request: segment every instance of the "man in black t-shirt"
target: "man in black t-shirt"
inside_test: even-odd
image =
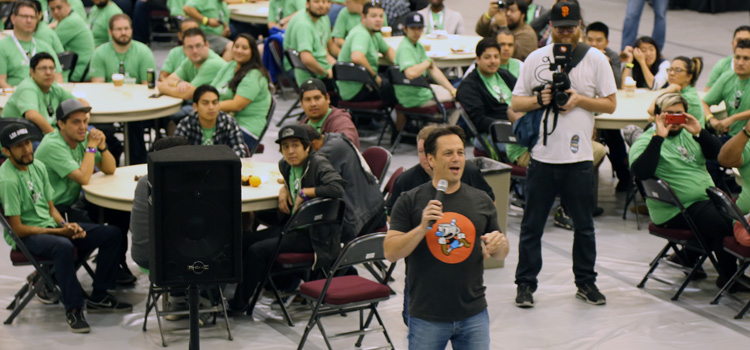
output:
[[[391,263],[405,257],[409,291],[409,349],[427,348],[445,348],[450,340],[453,348],[490,349],[489,320],[483,282],[483,260],[487,258],[504,259],[507,255],[509,245],[507,239],[499,230],[495,206],[490,198],[484,192],[461,182],[465,163],[463,130],[455,126],[436,128],[425,140],[425,151],[428,164],[433,170],[433,180],[400,195],[391,215],[391,228],[388,232],[384,244],[385,256]],[[442,202],[435,200],[437,183],[441,180],[446,180],[448,184]]]

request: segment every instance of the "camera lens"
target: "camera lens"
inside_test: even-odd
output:
[[[497,6],[501,9],[502,9],[506,8],[506,4],[501,0],[500,0],[496,2]]]
[[[558,91],[554,93],[553,98],[556,105],[561,106],[565,105],[568,101],[570,96],[566,93],[562,91]]]

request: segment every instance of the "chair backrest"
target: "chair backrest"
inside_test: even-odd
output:
[[[399,168],[395,170],[384,187],[383,191],[383,195],[386,196],[390,196],[391,193],[394,185],[399,176],[403,173],[404,169],[403,167],[399,167]]]
[[[681,212],[684,212],[684,206],[672,188],[666,182],[661,179],[654,178],[641,181],[645,190],[645,197],[654,200],[669,204],[679,208]]]
[[[69,76],[69,81],[72,76],[73,72],[78,60],[78,53],[71,51],[66,51],[58,54],[58,59],[60,63],[61,67],[63,71],[68,70],[70,71]]]
[[[281,72],[285,71],[284,70],[283,58],[284,59],[283,49],[280,43],[274,40],[270,40],[269,45],[268,45],[271,51],[271,54],[275,62],[278,66],[279,67]]]
[[[293,49],[286,49],[284,52],[286,57],[291,64],[293,68],[302,70],[308,72],[312,73],[302,61],[299,52]],[[297,82],[298,86],[303,82]]]
[[[430,88],[430,84],[424,76],[420,76],[416,78],[412,79],[408,79],[403,71],[401,71],[399,66],[392,66],[388,68],[387,74],[392,85],[397,85],[417,87],[426,88]]]
[[[342,81],[362,83],[378,91],[378,86],[374,79],[364,67],[350,62],[338,62],[332,67],[333,76],[335,81]]]
[[[342,250],[331,271],[334,272],[337,270],[350,266],[368,262],[385,260],[383,243],[387,233],[373,233],[358,237],[347,244]]]
[[[32,122],[27,119],[23,118],[0,118],[0,131],[6,126],[15,123],[23,124],[28,130],[30,134],[32,141],[41,141],[44,136],[43,132]]]
[[[274,115],[275,110],[277,102],[274,96],[271,96],[271,104],[267,116],[265,126],[259,136],[258,134],[258,139],[254,146],[249,151],[248,157],[252,157],[258,149],[265,134],[269,126]]]
[[[493,143],[509,143],[516,144],[517,140],[515,135],[512,129],[512,123],[507,120],[497,120],[490,125],[490,133]]]
[[[389,167],[392,156],[390,152],[382,147],[376,146],[372,146],[365,149],[362,153],[362,155],[365,160],[373,173],[377,178],[378,182],[380,183],[387,172]]]
[[[720,212],[730,219],[740,222],[749,233],[750,231],[750,225],[743,215],[741,211],[728,195],[716,187],[711,187],[706,189],[707,195]]]
[[[314,225],[318,225],[334,223],[342,223],[345,205],[343,200],[331,198],[315,198],[300,205],[297,210],[288,221],[284,228],[284,232],[287,232],[298,229],[303,229]]]

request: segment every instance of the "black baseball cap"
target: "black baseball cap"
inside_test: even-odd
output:
[[[551,11],[551,23],[553,27],[568,26],[578,26],[581,19],[580,8],[578,4],[573,2],[565,1],[561,1],[554,5]]]
[[[302,83],[302,84],[299,88],[301,98],[305,92],[317,90],[321,91],[323,95],[327,94],[327,90],[325,84],[320,79],[314,78],[310,78]]]
[[[410,13],[406,15],[404,27],[424,27],[425,25],[423,16],[419,13],[415,11]]]
[[[0,144],[2,147],[9,148],[18,143],[32,138],[31,134],[25,125],[18,123],[12,123],[4,127],[0,132]]]
[[[56,117],[58,121],[63,120],[73,113],[78,111],[82,111],[86,113],[90,112],[92,108],[87,106],[83,106],[81,102],[77,99],[69,99],[62,102],[58,107],[56,113]]]
[[[280,145],[282,141],[288,138],[298,138],[304,140],[309,141],[308,135],[304,128],[300,125],[290,125],[282,127],[279,131],[278,138],[275,142]]]

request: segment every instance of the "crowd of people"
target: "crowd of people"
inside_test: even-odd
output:
[[[26,118],[31,124],[13,124],[0,131],[0,143],[6,160],[0,167],[0,202],[12,228],[34,255],[52,257],[69,328],[74,332],[89,332],[83,310],[128,312],[133,308],[106,291],[137,281],[126,265],[126,251],[145,272],[149,271],[147,180],[138,180],[131,213],[99,208],[80,194],[94,172],[115,173],[123,149],[112,124],[89,124],[91,105],[60,86],[64,82],[110,83],[118,73],[143,85],[153,77],[158,93],[183,100],[180,111],[159,121],[127,123],[131,163],[146,163],[145,127],[163,127],[167,136],[154,143],[152,152],[180,145],[227,145],[241,158],[260,143],[267,126],[279,73],[295,80],[303,118],[280,129],[276,138],[281,155],[279,170],[284,179],[276,209],[254,213],[243,237],[243,277],[228,304],[234,314],[252,314],[249,302],[276,247],[282,225],[303,203],[317,197],[342,198],[346,204],[342,227],[327,227],[315,240],[301,231],[285,235],[280,246],[283,252],[313,252],[319,269],[330,267],[344,244],[373,229],[389,225],[384,247],[388,261],[407,260],[403,316],[409,330],[410,348],[468,344],[477,349],[489,349],[489,321],[482,277],[482,260],[506,258],[510,244],[498,225],[493,192],[476,167],[466,162],[465,143],[472,143],[482,154],[527,169],[515,280],[517,307],[532,308],[542,265],[541,243],[546,219],[557,202],[554,224],[573,231],[573,270],[578,298],[592,305],[604,305],[607,299],[596,285],[596,243],[593,217],[604,212],[595,203],[595,171],[608,155],[619,181],[616,191],[630,191],[635,180],[661,178],[672,186],[718,260],[716,286],[722,287],[737,269],[737,260],[722,249],[723,238],[733,235],[732,225],[710,203],[704,189],[715,185],[731,193],[734,189],[725,182],[724,168],[737,167],[745,183],[750,183],[750,93],[750,26],[738,26],[732,37],[732,53],[713,67],[702,99],[695,85],[704,68],[701,57],[665,56],[663,16],[657,15],[654,36],[636,37],[632,24],[644,1],[629,1],[621,50],[609,48],[609,27],[600,21],[585,22],[578,1],[557,1],[549,10],[525,0],[493,1],[476,22],[476,61],[458,70],[439,68],[419,39],[425,34],[464,35],[464,17],[442,0],[417,5],[404,0],[270,0],[267,26],[238,23],[229,20],[228,4],[246,1],[167,0],[172,16],[182,16],[177,36],[181,45],[171,49],[158,74],[150,42],[149,12],[155,5],[147,1],[95,0],[88,14],[81,0],[18,0],[10,13],[11,35],[0,41],[0,87],[15,90],[3,108],[2,117]],[[336,102],[378,101],[387,106],[430,107],[437,103],[460,102],[445,118],[453,125],[463,113],[478,132],[471,141],[460,126],[420,125],[416,140],[419,162],[399,176],[385,202],[379,181],[360,154],[360,122]],[[620,130],[595,130],[594,115],[615,111],[617,90],[633,87],[660,91],[648,111],[652,122],[644,129],[632,128],[625,139]],[[489,130],[497,119],[523,124],[548,109],[538,138],[529,144],[493,144]],[[565,103],[553,99],[553,44],[568,44],[572,52]],[[646,200],[652,223],[665,228],[689,228],[676,207]],[[92,293],[85,297],[77,280],[74,256],[85,257],[99,248]],[[378,87],[335,79],[334,64],[352,63],[367,72]],[[397,66],[407,79],[427,78],[431,87],[392,86],[379,61]],[[301,61],[277,66],[265,57],[270,41],[278,41]],[[397,49],[386,44],[382,29],[390,23],[392,32],[405,35]],[[57,55],[67,50],[78,53],[77,64],[64,71]],[[736,203],[745,214],[750,208],[750,191],[741,191]],[[43,302],[56,303],[56,292],[44,289],[38,293]],[[696,256],[669,256],[674,263],[691,266]],[[715,118],[710,108],[724,102],[727,118]],[[45,135],[41,142],[32,142],[30,128],[37,128]],[[440,180],[447,180],[443,200],[435,200]],[[654,12],[666,12],[666,1],[654,1]],[[402,115],[394,115],[398,128],[408,127]],[[682,123],[671,123],[671,115],[684,115]],[[433,264],[441,264],[440,278],[434,274]],[[555,119],[549,132],[545,118]],[[446,274],[454,283],[444,284]]]

